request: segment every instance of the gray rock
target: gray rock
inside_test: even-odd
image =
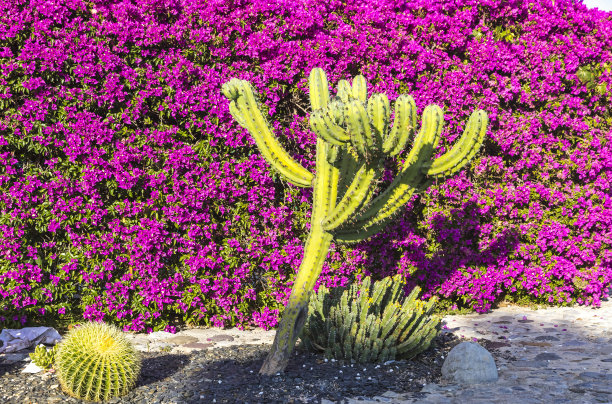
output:
[[[210,338],[207,338],[207,340],[213,342],[230,341],[234,341],[234,337],[227,335],[218,334]]]
[[[535,340],[540,341],[559,341],[559,338],[552,336],[544,335],[546,336],[539,336],[535,338]]]
[[[488,351],[477,343],[469,342],[463,342],[454,347],[449,353],[442,367],[442,374],[443,378],[449,381],[464,384],[470,384],[494,382],[498,381],[498,374],[494,359]]]
[[[30,354],[22,352],[17,353],[0,354],[0,363],[11,364],[18,362],[24,361],[28,360]]]
[[[536,361],[543,360],[558,360],[562,359],[560,356],[554,353],[540,353],[534,358]]]

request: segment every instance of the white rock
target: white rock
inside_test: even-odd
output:
[[[32,362],[31,362],[20,372],[23,373],[32,373],[32,374],[41,372],[43,369],[39,367],[35,364]]]

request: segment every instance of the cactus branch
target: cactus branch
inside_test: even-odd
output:
[[[391,157],[395,156],[405,148],[406,144],[410,141],[416,127],[416,105],[413,98],[411,96],[403,94],[395,101],[394,109],[395,115],[393,126],[387,138],[385,138],[383,145],[383,152]]]
[[[381,172],[381,167],[363,163],[361,167],[357,172],[351,184],[341,200],[336,206],[334,210],[330,212],[323,222],[323,228],[327,231],[331,231],[346,222],[348,218],[352,216],[373,194],[375,182],[374,179],[380,176]]]
[[[353,80],[352,87],[352,96],[356,99],[365,104],[367,100],[367,83],[365,77],[361,75],[357,75]]]
[[[304,187],[308,187],[312,186],[313,176],[309,171],[291,157],[278,141],[272,133],[266,120],[261,112],[251,86],[248,82],[235,79],[224,85],[224,93],[233,95],[237,92],[238,96],[230,103],[230,112],[239,124],[249,131],[267,162],[289,182],[297,186]]]
[[[488,123],[488,119],[486,113],[481,110],[474,111],[469,119],[463,134],[457,143],[446,153],[432,162],[424,164],[422,170],[427,176],[439,177],[451,175],[458,171],[473,158],[483,141]]]

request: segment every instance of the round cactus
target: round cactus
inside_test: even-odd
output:
[[[141,358],[139,353],[133,346],[121,330],[114,326],[103,323],[89,322],[72,329],[64,340],[60,343],[56,358],[56,365],[58,378],[63,389],[66,393],[76,398],[93,401],[104,401],[116,397],[125,395],[135,386],[141,367]]]

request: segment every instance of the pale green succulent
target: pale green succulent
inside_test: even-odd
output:
[[[427,349],[441,329],[441,318],[431,314],[434,308],[436,299],[431,297],[427,303],[417,299],[421,288],[415,287],[408,297],[404,295],[403,288],[405,284],[400,274],[372,283],[369,277],[365,278],[361,285],[354,285],[330,290],[323,286],[311,298],[309,305],[309,315],[301,336],[305,347],[312,350],[323,352],[327,358],[351,360],[358,362],[381,362],[397,359],[410,359]]]
[[[31,360],[35,365],[44,370],[48,370],[52,368],[54,364],[55,360],[55,356],[57,351],[57,345],[50,349],[47,349],[42,343],[36,347],[34,352],[29,354]]]

